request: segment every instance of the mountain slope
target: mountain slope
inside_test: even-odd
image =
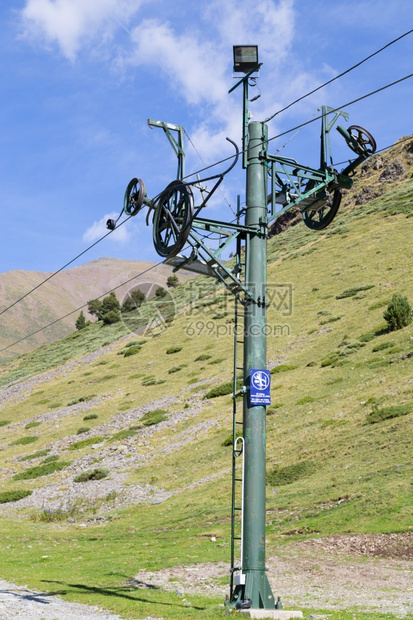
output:
[[[140,286],[146,289],[152,284],[165,286],[167,277],[171,274],[171,269],[163,264],[151,269],[155,264],[148,261],[131,261],[109,258],[101,258],[59,273],[0,317],[0,349],[37,330],[85,304],[88,300],[95,299],[107,291],[120,285],[124,282],[150,269],[148,273],[136,278],[128,284],[116,290],[117,298],[122,300],[129,290]],[[17,270],[0,274],[0,311],[5,308],[37,286],[52,274]],[[74,331],[74,325],[77,315],[70,316],[3,353],[6,359],[19,353],[32,350],[41,344],[54,341]],[[184,274],[182,279],[188,278]]]

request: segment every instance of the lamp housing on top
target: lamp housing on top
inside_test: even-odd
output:
[[[233,69],[234,73],[247,73],[255,69],[256,67],[258,71],[259,62],[258,57],[258,45],[237,45],[233,47],[233,60],[234,58]]]

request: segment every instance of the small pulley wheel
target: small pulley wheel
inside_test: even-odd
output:
[[[189,234],[194,212],[194,202],[192,190],[180,180],[176,180],[169,184],[159,197],[155,210],[153,226],[153,238],[155,248],[158,254],[164,257],[173,257],[182,249],[185,244]]]
[[[143,205],[144,198],[145,194],[145,185],[141,179],[133,178],[129,183],[126,189],[124,197],[124,211],[127,215],[134,216],[139,212]]]
[[[367,130],[362,127],[355,125],[348,127],[347,131],[350,135],[352,141],[346,141],[350,149],[359,155],[364,155],[366,154],[371,155],[375,153],[377,147],[376,142],[374,138]]]
[[[302,214],[303,221],[308,228],[315,230],[321,230],[327,227],[332,222],[338,211],[340,206],[342,195],[341,189],[336,189],[333,195],[331,195],[326,199],[324,203],[322,201],[318,201],[316,196],[314,203],[307,208]]]

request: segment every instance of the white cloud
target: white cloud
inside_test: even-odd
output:
[[[190,104],[198,104],[206,99],[212,102],[217,101],[225,95],[226,85],[224,78],[226,64],[215,43],[207,40],[202,41],[197,37],[191,34],[177,34],[171,26],[154,19],[146,19],[131,33],[135,48],[133,55],[128,61],[134,64],[155,65],[169,78],[171,83]]]
[[[73,60],[83,44],[92,40],[98,35],[101,41],[111,37],[115,29],[129,20],[146,0],[26,0],[26,7],[20,12],[25,36],[40,40],[47,44],[57,44],[66,58]]]
[[[224,140],[228,136],[240,143],[241,135],[241,110],[242,98],[239,90],[228,96],[228,91],[232,84],[232,45],[237,44],[257,43],[259,47],[260,60],[265,62],[268,73],[265,83],[267,102],[272,101],[268,114],[272,113],[274,102],[280,101],[279,89],[287,84],[290,76],[280,79],[279,68],[293,42],[295,14],[293,8],[294,0],[257,0],[252,11],[250,0],[215,0],[204,4],[204,11],[200,10],[200,21],[191,31],[189,24],[180,24],[179,29],[158,19],[146,19],[131,33],[135,48],[129,57],[124,59],[125,64],[150,66],[163,73],[169,80],[169,85],[182,99],[195,108],[196,128],[190,132],[197,149],[206,160],[219,159],[231,153],[232,149]],[[260,103],[254,109],[262,113],[265,103]]]
[[[294,0],[280,0],[276,2],[272,0],[256,0],[252,9],[250,0],[238,0],[235,4],[234,0],[215,0],[210,3],[205,15],[216,24],[222,39],[231,45],[242,44],[258,44],[260,57],[270,55],[273,63],[275,58],[279,62],[291,45],[294,28]]]
[[[99,220],[94,222],[85,232],[81,238],[87,243],[93,243],[107,234],[108,230],[106,227],[106,223],[108,219],[114,219],[116,220],[119,214],[115,212],[112,212],[105,215]],[[123,244],[127,243],[130,239],[131,235],[128,226],[128,222],[111,233],[107,238],[111,240]]]

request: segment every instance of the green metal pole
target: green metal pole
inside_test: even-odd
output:
[[[257,229],[257,233],[248,233],[246,248],[246,287],[253,292],[254,301],[248,303],[245,309],[244,368],[244,383],[247,387],[247,392],[244,396],[244,409],[245,471],[243,519],[244,523],[242,572],[245,576],[244,599],[251,598],[252,608],[275,609],[274,598],[267,577],[265,563],[265,522],[266,450],[266,406],[250,406],[249,382],[251,369],[266,369],[266,310],[267,236],[267,167],[266,163],[268,134],[267,124],[259,122],[250,122],[249,129],[247,176],[247,186],[246,225]]]

